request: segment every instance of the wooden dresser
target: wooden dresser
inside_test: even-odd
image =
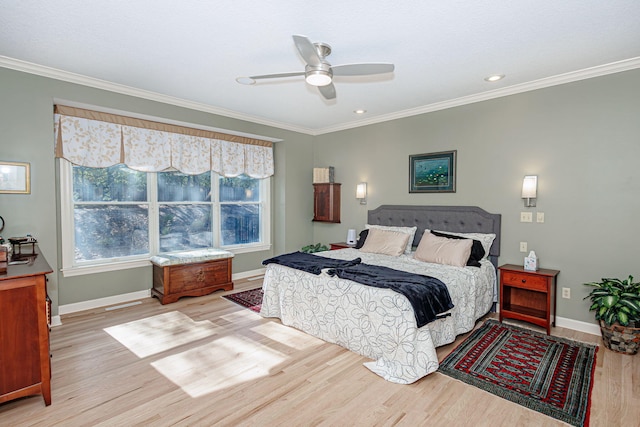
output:
[[[8,265],[6,273],[0,274],[0,403],[27,396],[41,394],[46,405],[51,405],[51,392],[50,385],[51,373],[49,335],[49,310],[46,287],[46,275],[53,272],[43,255],[35,248],[35,254],[30,256],[22,255],[21,260],[27,260],[27,264]]]
[[[153,286],[151,290],[151,295],[158,298],[162,304],[175,302],[182,296],[202,296],[218,290],[233,291],[232,272],[232,263],[233,253],[217,249],[203,250],[161,255],[152,257],[151,261],[153,265]]]

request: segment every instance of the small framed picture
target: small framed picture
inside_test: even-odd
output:
[[[28,163],[12,162],[0,161],[0,193],[15,194],[30,194],[30,164]]]
[[[409,193],[423,193],[456,192],[456,160],[457,150],[451,151],[413,155],[409,155]]]

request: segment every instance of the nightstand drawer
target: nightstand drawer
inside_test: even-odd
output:
[[[547,278],[530,274],[507,271],[503,271],[502,276],[502,284],[540,291],[547,291],[548,282]]]

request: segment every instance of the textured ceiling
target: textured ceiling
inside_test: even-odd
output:
[[[0,65],[167,102],[312,134],[324,133],[588,77],[640,67],[640,0],[575,0],[445,1],[418,0],[388,1],[363,0],[310,2],[277,0],[263,1],[128,0],[74,1],[0,0]],[[334,65],[359,62],[392,62],[396,67],[392,74],[362,78],[334,77],[337,99],[328,102],[301,77],[268,80],[252,86],[239,85],[235,79],[240,76],[305,70],[291,38],[293,34],[307,35],[312,41],[329,43],[333,51],[327,59]],[[483,78],[494,73],[507,75],[502,81],[487,83]],[[356,109],[368,110],[363,116],[353,114]]]

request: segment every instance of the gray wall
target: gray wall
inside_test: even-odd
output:
[[[273,250],[236,255],[233,262],[233,273],[260,269],[262,260],[274,254],[296,250],[311,239],[312,230],[309,224],[313,209],[308,189],[311,185],[312,153],[313,137],[307,135],[115,93],[11,70],[0,67],[0,160],[27,162],[31,164],[31,195],[12,195],[0,194],[0,215],[6,220],[6,227],[1,234],[6,237],[31,233],[38,238],[40,248],[49,263],[56,271],[49,276],[48,292],[53,301],[53,314],[57,314],[58,306],[148,289],[151,287],[151,267],[140,268],[65,278],[58,271],[61,264],[59,246],[59,227],[53,133],[53,99],[61,99],[125,111],[281,139],[274,149],[276,173],[272,180],[272,202],[274,209],[272,231]]]
[[[32,172],[32,191],[30,195],[0,195],[0,214],[7,222],[3,237],[31,233],[39,239],[41,250],[54,269],[59,268],[59,230],[53,138],[52,105],[55,98],[282,139],[275,147],[276,174],[272,180],[272,237],[273,251],[236,255],[233,273],[254,270],[267,255],[292,251],[312,242],[345,241],[347,228],[361,229],[366,221],[366,211],[382,204],[418,204],[475,205],[503,215],[502,263],[523,263],[518,242],[526,240],[539,256],[541,267],[560,269],[559,287],[571,287],[572,299],[558,299],[558,316],[577,320],[593,321],[583,297],[586,293],[582,283],[608,276],[640,276],[635,249],[639,228],[633,220],[640,207],[637,161],[640,156],[640,70],[635,70],[316,137],[137,98],[0,68],[0,160],[31,162]],[[50,275],[49,292],[56,306],[146,289],[152,285],[150,267],[66,278],[58,272]],[[457,193],[451,194],[408,194],[408,155],[458,149]],[[312,224],[312,166],[335,166],[337,181],[342,183],[342,224]],[[519,194],[524,174],[539,175],[538,208],[525,209]],[[545,212],[546,223],[519,223],[520,211]],[[369,201],[362,207],[355,198],[355,185],[362,180],[369,183]]]
[[[345,240],[348,228],[362,229],[366,221],[366,210],[385,204],[474,205],[502,215],[502,241],[500,263],[522,264],[524,254],[519,252],[519,242],[526,241],[539,257],[541,267],[559,269],[558,286],[571,288],[571,300],[558,298],[558,316],[593,323],[593,313],[589,313],[583,283],[605,277],[625,277],[630,274],[640,279],[637,246],[639,231],[637,216],[640,211],[640,175],[638,164],[640,157],[640,70],[634,70],[369,126],[318,136],[314,144],[314,166],[335,166],[336,181],[342,183],[342,223],[338,225],[314,224],[313,240],[326,243]],[[408,155],[457,149],[457,192],[452,194],[408,194]],[[539,175],[537,208],[524,208],[520,194],[523,175]],[[545,223],[520,223],[520,211],[540,212],[545,212]],[[368,206],[361,206],[355,198],[356,183],[368,181]]]

